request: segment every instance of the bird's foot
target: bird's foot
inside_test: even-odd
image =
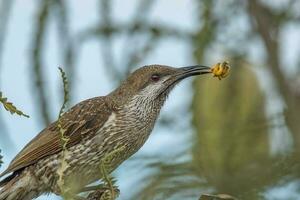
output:
[[[82,189],[81,192],[89,192],[88,196],[85,198],[79,197],[75,200],[114,200],[119,196],[120,192],[120,191],[115,185],[112,192],[111,188],[103,184],[98,184],[100,185],[92,186],[88,186]]]

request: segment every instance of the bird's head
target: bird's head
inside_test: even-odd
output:
[[[111,95],[117,98],[113,99],[118,99],[122,104],[127,102],[134,98],[138,98],[147,100],[147,102],[163,104],[163,103],[170,92],[174,87],[176,85],[182,80],[189,77],[210,73],[211,73],[211,67],[197,65],[188,67],[176,68],[168,66],[158,65],[150,65],[138,69],[129,75],[129,76]]]

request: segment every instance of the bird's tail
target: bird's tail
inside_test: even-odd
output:
[[[5,178],[7,179],[3,181],[1,181],[0,190],[0,200],[30,200],[38,196],[38,193],[35,181],[32,176],[28,173],[22,173],[18,175],[17,176]]]

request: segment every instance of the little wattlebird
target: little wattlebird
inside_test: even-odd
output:
[[[71,193],[76,194],[81,188],[102,178],[100,173],[99,167],[102,158],[107,154],[117,149],[122,147],[122,152],[120,152],[112,159],[110,172],[140,149],[150,135],[160,111],[168,95],[175,85],[185,78],[189,77],[214,72],[210,67],[202,66],[194,66],[178,68],[159,65],[152,65],[142,67],[134,72],[116,89],[106,96],[92,98],[81,102],[73,107],[61,116],[61,123],[62,127],[65,131],[65,135],[68,139],[66,147],[66,154],[62,154],[63,148],[59,131],[58,122],[54,122],[43,130],[30,142],[26,145],[23,149],[12,161],[8,167],[0,176],[8,176],[0,182],[0,200],[29,200],[37,197],[43,194],[54,193],[61,196],[61,181],[67,185],[72,185]]]

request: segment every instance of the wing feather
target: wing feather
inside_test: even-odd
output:
[[[67,149],[68,148],[77,144],[84,138],[90,137],[94,136],[97,131],[107,120],[111,112],[104,99],[106,97],[97,97],[90,99],[86,100],[76,105],[63,115],[61,119],[63,128],[67,131],[65,133],[69,140],[67,145]],[[24,168],[37,162],[41,159],[59,152],[62,151],[62,144],[61,140],[58,126],[56,121],[43,130],[30,142],[26,145],[23,149],[12,161],[8,167],[4,172],[0,174],[0,178],[1,177],[7,174]]]

